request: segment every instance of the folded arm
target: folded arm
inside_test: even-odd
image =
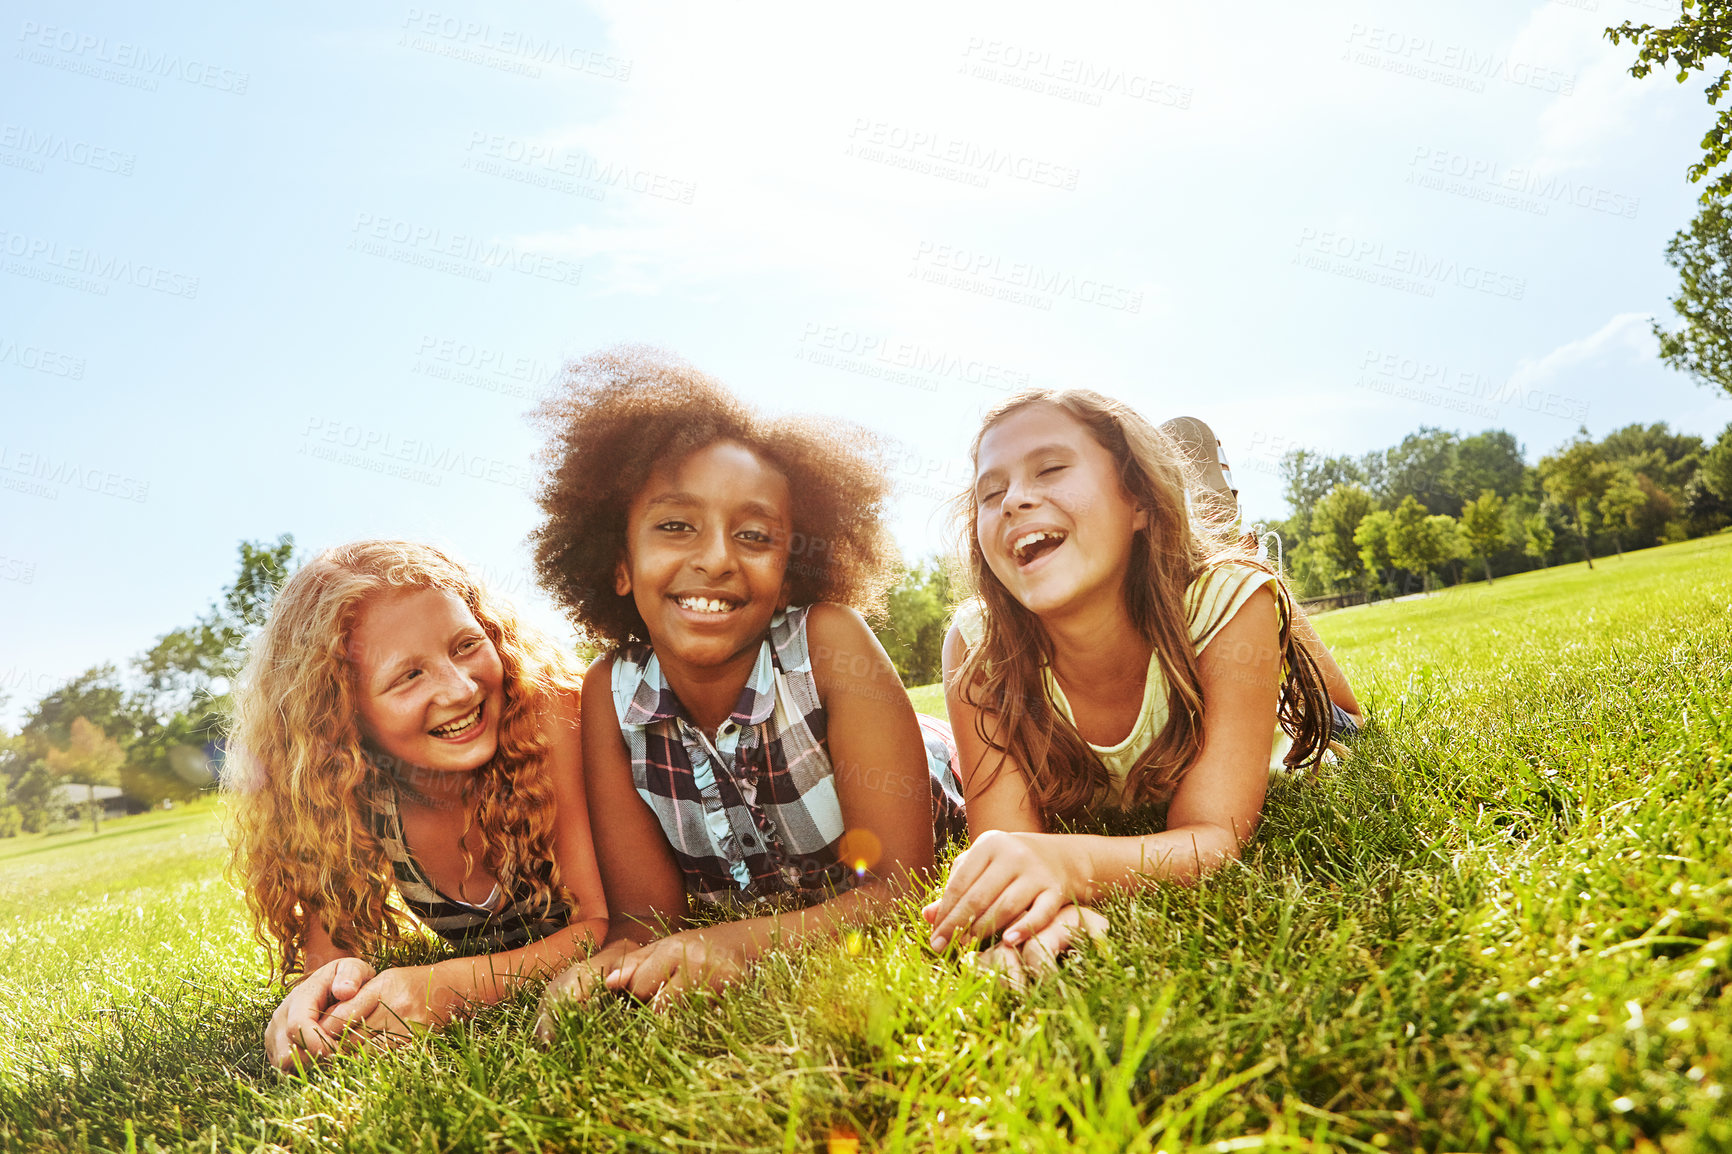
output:
[[[331,1036],[355,1029],[371,1035],[399,1035],[415,1027],[439,1027],[472,1007],[494,1004],[511,997],[524,983],[545,979],[596,948],[606,936],[610,924],[592,839],[584,783],[579,700],[577,694],[561,694],[553,700],[545,722],[548,745],[546,769],[553,787],[555,805],[553,849],[561,881],[576,905],[569,925],[527,945],[483,955],[446,959],[429,965],[397,967],[375,974],[350,997],[334,1001],[320,1023]]]

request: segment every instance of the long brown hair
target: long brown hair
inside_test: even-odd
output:
[[[1128,499],[1148,513],[1148,526],[1134,533],[1124,585],[1126,609],[1134,627],[1152,647],[1168,686],[1168,722],[1130,771],[1123,794],[1126,805],[1167,801],[1202,749],[1204,699],[1185,606],[1187,587],[1217,567],[1232,561],[1272,572],[1232,528],[1228,510],[1204,498],[1193,468],[1177,444],[1128,405],[1087,389],[1020,391],[987,415],[970,448],[975,467],[986,432],[1011,414],[1034,405],[1052,405],[1080,422],[1112,457]],[[1051,640],[1038,616],[1019,603],[990,570],[978,538],[979,501],[972,486],[958,500],[958,529],[974,594],[982,603],[983,634],[956,672],[963,700],[978,709],[977,728],[985,745],[1003,752],[1024,772],[1035,807],[1047,821],[1084,814],[1110,784],[1110,772],[1047,696],[1042,671],[1053,657]],[[1293,632],[1293,599],[1278,574],[1273,585],[1282,611],[1278,643],[1283,663],[1277,718],[1294,742],[1285,760],[1290,767],[1316,761],[1327,745],[1331,711],[1322,675]]]
[[[400,935],[408,916],[389,903],[392,872],[369,818],[370,803],[401,767],[363,747],[347,641],[365,602],[391,590],[432,587],[459,595],[498,651],[504,670],[504,704],[495,756],[476,773],[473,824],[482,835],[482,860],[507,892],[524,891],[530,907],[545,910],[570,897],[562,886],[553,852],[554,791],[546,769],[548,708],[555,691],[576,692],[581,683],[561,652],[437,548],[406,541],[362,541],[325,551],[290,577],[273,603],[268,623],[254,641],[235,693],[223,787],[230,811],[231,872],[245,892],[255,934],[272,956],[274,972],[286,975],[299,969],[312,919],[320,920],[339,949],[369,957]],[[466,871],[475,866],[465,850]]]

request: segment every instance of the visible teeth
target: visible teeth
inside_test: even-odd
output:
[[[1063,540],[1065,536],[1062,532],[1047,530],[1041,530],[1028,533],[1016,540],[1012,546],[1012,551],[1019,557],[1023,555],[1026,549],[1039,542],[1048,539]]]
[[[717,599],[692,597],[682,597],[677,599],[677,603],[683,608],[694,611],[710,613],[721,613],[730,611],[734,606],[728,602]]]
[[[430,731],[434,736],[444,737],[454,736],[465,731],[479,722],[482,707],[478,705],[474,711],[462,718]]]

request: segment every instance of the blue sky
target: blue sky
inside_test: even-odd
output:
[[[1662,248],[1695,211],[1685,172],[1709,117],[1697,85],[1635,80],[1600,30],[1626,19],[1664,19],[1662,1],[1285,4],[881,5],[848,11],[730,2],[702,4],[310,4],[270,11],[64,2],[13,7],[0,69],[0,675],[9,722],[52,685],[101,660],[123,661],[198,614],[234,572],[236,542],[292,532],[307,551],[365,535],[413,536],[453,548],[550,627],[560,619],[527,575],[537,435],[522,416],[562,359],[623,340],[673,349],[767,408],[818,410],[869,424],[899,445],[897,534],[912,557],[945,539],[939,503],[967,477],[962,456],[981,412],[1018,385],[1086,385],[1125,397],[1152,415],[1197,414],[1221,433],[1252,516],[1283,515],[1275,463],[1292,446],[1355,453],[1390,444],[1420,425],[1514,431],[1534,460],[1574,432],[1658,420],[1710,437],[1732,420],[1732,403],[1659,366],[1647,325],[1675,285]]]

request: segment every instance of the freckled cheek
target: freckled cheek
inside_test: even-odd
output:
[[[495,645],[489,644],[486,649],[486,657],[483,668],[483,674],[487,683],[496,686],[503,682],[504,672],[503,660]]]
[[[402,756],[394,747],[401,747],[406,743],[411,743],[427,736],[421,723],[423,718],[420,713],[404,707],[396,707],[374,717],[372,740],[388,754]]]

